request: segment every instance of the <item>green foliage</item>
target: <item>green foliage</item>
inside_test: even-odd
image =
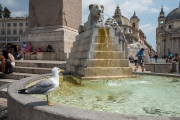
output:
[[[10,18],[11,17],[11,13],[9,9],[5,7],[4,8],[3,13],[3,17],[6,18]]]
[[[0,6],[0,20],[2,17],[3,11],[2,8],[3,10],[1,3]]]

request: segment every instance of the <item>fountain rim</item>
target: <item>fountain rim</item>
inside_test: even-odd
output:
[[[127,115],[116,113],[101,112],[99,111],[86,110],[72,107],[55,104],[55,106],[48,106],[46,103],[46,101],[43,101],[30,95],[19,94],[14,91],[16,91],[23,88],[28,84],[34,81],[40,80],[42,79],[51,77],[51,74],[45,74],[41,75],[32,77],[24,78],[13,83],[8,87],[8,104],[13,100],[13,104],[17,104],[21,106],[22,107],[18,107],[20,110],[18,111],[23,111],[28,109],[22,109],[23,108],[22,106],[30,108],[27,110],[34,111],[32,110],[36,111],[46,113],[47,116],[51,115],[57,117],[58,115],[60,119],[64,118],[74,120],[80,119],[78,120],[89,119],[97,120],[101,119],[105,120],[114,119],[119,119],[126,120],[130,118],[140,120],[144,119],[153,120],[157,120],[155,119],[162,120],[169,120],[173,118],[174,119],[180,119],[180,117],[173,117],[159,116],[155,116],[135,115]],[[176,77],[180,77],[180,75],[175,75],[171,74],[167,75],[168,74],[163,74],[151,73],[153,74],[147,73],[137,73],[137,72],[133,74],[140,74],[166,76]],[[13,109],[8,105],[8,111],[13,111]],[[60,73],[60,77],[62,77],[64,75]],[[36,117],[38,116],[36,115],[32,115]],[[51,119],[47,119],[45,120],[49,120]],[[29,113],[28,112],[24,112],[27,113]],[[31,117],[33,120],[32,116]]]

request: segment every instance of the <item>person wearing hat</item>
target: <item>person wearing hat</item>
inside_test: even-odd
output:
[[[135,72],[136,72],[140,64],[142,71],[143,73],[144,71],[144,58],[142,57],[145,57],[144,50],[144,48],[141,48],[139,52],[138,52],[136,56],[138,57],[137,63],[135,68],[134,71]]]

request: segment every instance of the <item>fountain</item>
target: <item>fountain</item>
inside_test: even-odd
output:
[[[128,67],[129,62],[125,58],[124,51],[121,51],[117,37],[115,37],[115,30],[111,27],[102,24],[102,21],[91,21],[90,16],[89,19],[85,24],[85,26],[81,25],[79,29],[79,34],[76,38],[76,40],[73,44],[66,68],[71,73],[68,77],[60,74],[60,86],[57,91],[56,91],[49,96],[51,100],[56,103],[60,103],[52,107],[47,106],[46,102],[42,96],[38,96],[22,95],[15,92],[15,91],[26,87],[36,81],[46,79],[50,77],[50,74],[47,74],[34,77],[26,78],[11,84],[8,89],[8,120],[27,120],[31,119],[36,120],[44,120],[42,119],[51,120],[83,120],[87,119],[96,120],[119,120],[117,119],[126,120],[180,120],[179,101],[180,97],[176,97],[180,88],[179,83],[180,79],[170,75],[164,74],[158,74],[161,76],[155,76],[151,74],[150,76],[138,75],[136,77],[132,77],[132,68]],[[93,6],[98,6],[102,13],[104,7],[101,5],[95,5]],[[72,79],[71,75],[76,79],[80,80],[81,82],[77,82]],[[147,106],[146,102],[149,105],[154,104],[152,106]],[[94,15],[100,15],[100,12]],[[94,7],[90,4],[90,8]],[[175,102],[172,102],[172,97]],[[140,113],[135,112],[140,110]],[[165,95],[169,92],[168,96]],[[154,93],[157,96],[153,96]],[[139,99],[141,101],[135,101]],[[158,103],[161,106],[157,106]],[[172,106],[168,106],[169,103]],[[155,98],[159,97],[159,99]]]
[[[100,13],[99,18],[102,21],[92,25],[88,30],[86,30],[77,36],[72,48],[71,47],[71,52],[69,56],[69,59],[67,60],[66,69],[71,72],[72,75],[77,77],[81,79],[96,79],[111,78],[128,77],[132,76],[132,69],[129,65],[129,60],[125,59],[125,55],[124,51],[121,50],[121,47],[119,43],[118,37],[115,37],[115,30],[109,25],[105,26],[104,18],[103,13]],[[114,21],[120,30],[121,33],[121,29],[120,27],[115,20]],[[124,39],[126,42],[125,38],[124,36]],[[93,10],[90,11],[93,12]]]

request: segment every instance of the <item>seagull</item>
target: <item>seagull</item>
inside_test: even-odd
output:
[[[53,103],[49,101],[48,96],[48,94],[52,92],[58,88],[59,84],[59,72],[64,72],[64,70],[60,70],[59,68],[55,67],[52,70],[52,77],[46,80],[39,81],[39,82],[34,85],[29,87],[25,89],[18,90],[18,93],[21,94],[41,94],[46,95],[47,100],[47,104],[50,106],[51,106],[55,105]]]

